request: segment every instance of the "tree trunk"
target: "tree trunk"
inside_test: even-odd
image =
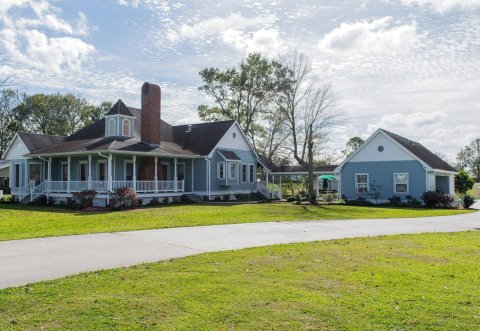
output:
[[[308,142],[308,189],[310,202],[316,202],[316,197],[314,185],[314,176],[313,169],[314,163],[313,156],[314,158],[313,151],[313,142],[309,141],[311,142]]]

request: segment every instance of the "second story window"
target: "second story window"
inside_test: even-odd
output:
[[[130,121],[128,119],[124,119],[122,123],[123,133],[122,135],[125,136],[131,136],[130,131]]]
[[[114,118],[110,118],[108,121],[108,136],[116,136],[116,122]]]

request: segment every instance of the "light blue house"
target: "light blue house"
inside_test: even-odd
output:
[[[379,129],[360,147],[338,166],[334,172],[340,180],[339,193],[347,199],[352,200],[360,198],[382,202],[395,195],[404,199],[409,196],[419,200],[425,191],[440,191],[454,195],[454,178],[457,171],[422,145],[418,143],[382,129]]]
[[[2,157],[10,163],[9,172],[11,194],[18,200],[30,201],[41,195],[59,199],[71,197],[73,192],[92,188],[98,192],[96,204],[105,206],[109,192],[121,187],[129,187],[135,189],[141,199],[147,202],[153,198],[174,198],[185,194],[194,195],[206,200],[221,197],[257,192],[257,156],[240,127],[235,121],[229,121],[173,126],[161,120],[161,92],[159,85],[144,83],[141,95],[142,109],[127,107],[120,99],[104,118],[68,137],[21,133],[16,134]]]

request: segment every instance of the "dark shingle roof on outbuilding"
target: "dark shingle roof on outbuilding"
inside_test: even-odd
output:
[[[382,131],[418,158],[434,169],[456,172],[456,170],[446,162],[432,152],[421,144],[419,143],[385,130],[381,129]]]

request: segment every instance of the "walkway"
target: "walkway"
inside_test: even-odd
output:
[[[480,230],[480,213],[453,216],[405,219],[352,220],[279,222],[239,224],[178,228],[69,236],[9,241],[0,242],[0,289],[39,281],[58,278],[83,272],[128,266],[144,263],[184,257],[201,253],[239,249],[258,246],[348,238],[387,235],[433,232],[454,232],[472,230]]]

